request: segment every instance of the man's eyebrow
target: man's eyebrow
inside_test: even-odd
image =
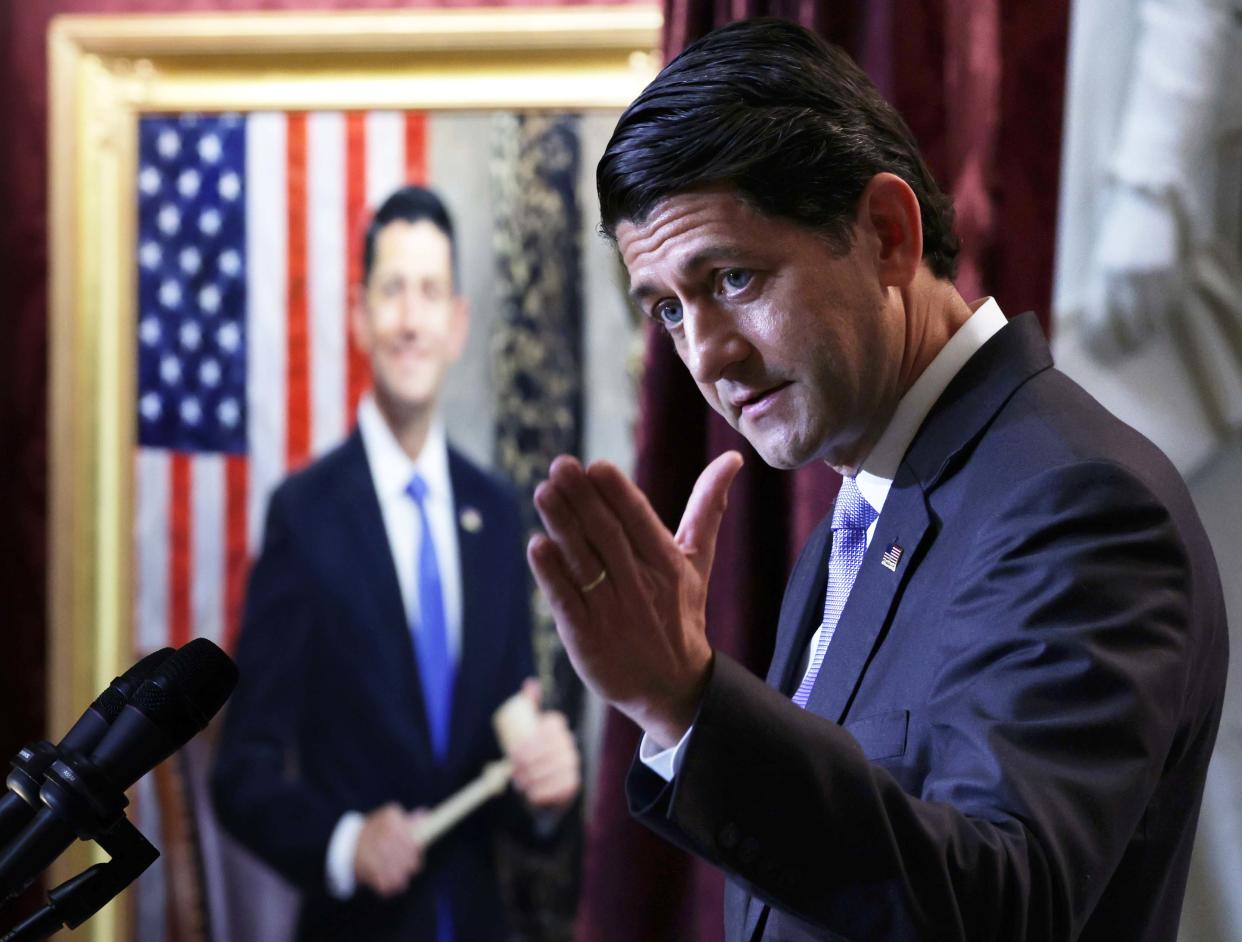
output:
[[[689,277],[703,268],[722,261],[735,261],[745,254],[743,249],[735,245],[724,244],[711,246],[703,249],[688,258],[678,269],[678,274],[683,278]],[[640,283],[630,288],[628,295],[634,303],[641,305],[641,302],[662,293],[658,288],[646,283]]]

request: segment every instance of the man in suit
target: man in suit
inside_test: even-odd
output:
[[[528,585],[521,549],[523,527],[513,493],[448,446],[436,409],[446,372],[464,349],[468,306],[456,289],[452,222],[440,200],[428,190],[408,186],[389,197],[369,224],[364,243],[365,282],[358,291],[350,325],[358,345],[369,356],[375,386],[359,407],[357,428],[344,444],[281,484],[271,499],[261,555],[251,576],[237,658],[242,676],[226,719],[212,790],[222,820],[241,840],[303,890],[299,939],[481,941],[506,938],[492,842],[499,824],[546,832],[577,797],[580,778],[578,752],[561,713],[543,712],[536,731],[511,754],[517,796],[476,813],[428,849],[419,845],[413,827],[426,810],[469,782],[500,752],[490,724],[492,713],[533,674]],[[537,683],[526,681],[525,694],[537,700]]]
[[[641,494],[614,466],[558,458],[535,499],[549,535],[532,539],[527,553],[579,674],[646,733],[626,784],[632,811],[663,836],[723,868],[729,878],[725,917],[728,940],[891,939],[1175,940],[1201,791],[1221,709],[1227,652],[1225,617],[1214,559],[1184,486],[1165,457],[1054,369],[1039,325],[1029,313],[1007,322],[994,298],[968,303],[952,287],[957,246],[949,204],[932,179],[906,126],[846,55],[792,24],[754,20],[713,32],[670,63],[622,117],[597,171],[603,219],[627,266],[636,303],[667,330],[706,400],[778,468],[824,460],[844,476],[834,511],[811,536],[789,579],[766,685],[707,643],[703,600],[728,486],[742,461],[734,451],[715,459],[697,481],[676,536],[667,532]]]

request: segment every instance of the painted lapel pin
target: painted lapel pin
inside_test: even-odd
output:
[[[882,557],[881,562],[884,567],[890,571],[895,571],[900,561],[904,551],[902,547],[895,543],[890,543],[886,549]]]
[[[483,527],[483,518],[480,512],[475,508],[471,506],[467,506],[462,509],[459,514],[459,523],[462,529],[469,533],[477,533],[481,531]]]

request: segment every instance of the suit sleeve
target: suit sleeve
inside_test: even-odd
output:
[[[1048,471],[1015,490],[977,534],[945,613],[929,613],[928,656],[940,662],[927,703],[909,705],[920,730],[910,739],[928,773],[909,794],[882,764],[871,763],[846,729],[802,710],[719,653],[678,778],[667,786],[636,762],[627,784],[632,811],[659,833],[718,865],[763,900],[800,921],[853,938],[1060,940],[1076,938],[1136,832],[1165,763],[1176,761],[1176,732],[1187,693],[1193,572],[1169,511],[1134,476],[1108,463],[1089,463]]]
[[[346,808],[334,807],[327,797],[301,779],[298,770],[305,704],[313,692],[310,685],[312,640],[317,607],[295,537],[287,523],[282,489],[276,491],[269,506],[262,552],[251,574],[236,658],[241,678],[228,708],[212,781],[212,796],[221,822],[242,842],[291,881],[304,887],[322,888],[327,847],[333,829]]]

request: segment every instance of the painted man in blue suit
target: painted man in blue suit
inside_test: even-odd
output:
[[[535,499],[549,534],[532,539],[527,553],[579,674],[646,731],[626,786],[632,811],[656,831],[725,870],[728,940],[1175,940],[1201,793],[1221,708],[1227,657],[1225,616],[1215,562],[1186,490],[1167,459],[1055,369],[1033,314],[1008,321],[993,298],[967,303],[952,286],[957,250],[949,202],[934,183],[906,126],[847,56],[794,25],[752,20],[710,34],[668,65],[622,117],[597,171],[604,221],[626,263],[636,304],[667,331],[705,398],[777,468],[825,461],[845,477],[835,508],[806,544],[787,587],[766,684],[708,645],[703,608],[718,528],[740,456],[726,452],[702,472],[675,536],[666,531],[639,491],[614,466],[558,458]]]
[[[490,724],[494,709],[521,688],[534,699],[528,585],[522,552],[523,526],[513,492],[448,447],[436,409],[446,372],[464,348],[469,313],[456,285],[452,223],[439,198],[424,188],[407,187],[388,197],[369,225],[364,244],[364,277],[351,318],[353,335],[370,360],[375,387],[360,405],[357,428],[344,444],[284,482],[271,499],[261,555],[251,576],[238,652],[241,681],[228,712],[213,783],[215,802],[226,827],[303,891],[298,939],[488,942],[507,938],[492,842],[504,824],[537,840],[575,800],[580,784],[579,755],[562,714],[540,713],[537,730],[512,753],[515,793],[470,817],[428,849],[419,845],[412,826],[429,809],[472,780],[500,751]]]

